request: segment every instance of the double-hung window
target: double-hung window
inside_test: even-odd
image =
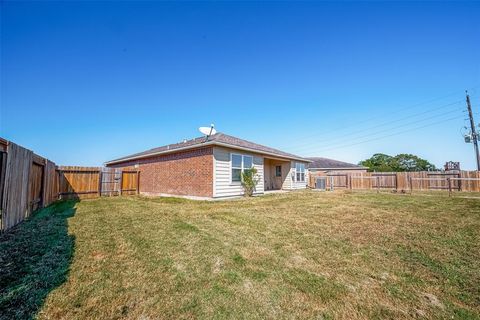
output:
[[[305,182],[305,164],[303,163],[297,163],[295,164],[296,180],[298,182]]]
[[[251,156],[235,154],[231,154],[231,181],[234,182],[240,182],[241,180],[241,174],[244,170],[249,169],[253,167],[253,157]]]

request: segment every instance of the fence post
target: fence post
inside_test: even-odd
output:
[[[140,171],[138,169],[137,174],[137,185],[136,187],[137,191],[137,195],[140,194],[139,184],[140,180],[140,176],[138,175],[140,175]]]
[[[102,170],[100,169],[98,173],[99,174],[98,193],[98,197],[101,197],[102,193],[102,189],[101,191],[102,185]]]
[[[57,196],[55,200],[61,200],[60,187],[61,178],[62,178],[60,170],[57,169],[57,167],[56,165],[54,171],[55,169],[56,181],[56,186]]]
[[[122,196],[123,192],[123,175],[124,173],[122,169],[120,176],[119,189],[119,195]]]
[[[380,177],[378,176],[376,178],[377,188],[377,192],[378,194],[380,189],[379,183],[380,185]]]
[[[449,178],[448,176],[447,180],[449,193],[449,197],[451,197],[452,189],[450,176]]]
[[[47,176],[48,172],[47,167],[48,163],[47,159],[44,159],[43,171],[42,176],[42,184],[41,207],[45,207],[46,200],[47,194],[46,195],[47,187],[47,181],[48,177]]]
[[[408,178],[410,190],[410,194],[414,193],[413,192],[412,178],[410,175]]]

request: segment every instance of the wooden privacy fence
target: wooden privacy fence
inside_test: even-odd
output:
[[[124,170],[112,168],[95,167],[62,166],[57,168],[59,185],[58,193],[60,199],[77,198],[83,199],[88,198],[93,198],[103,196],[113,196],[137,194],[139,191],[139,171]]]
[[[54,163],[33,153],[34,152],[0,138],[0,215],[0,230],[5,230],[12,227],[31,215],[34,210],[47,205],[58,199],[58,195],[56,190],[57,179],[55,167]]]
[[[37,209],[46,206],[59,199],[66,199],[73,198],[80,199],[104,196],[128,195],[138,193],[139,187],[139,171],[122,171],[121,169],[94,167],[58,167],[51,161],[37,155],[31,151],[4,139],[0,138],[0,231],[7,230],[27,218]]]
[[[380,190],[385,189],[409,191],[418,190],[444,190],[453,191],[480,192],[480,173],[476,171],[459,171],[437,172],[424,171],[420,172],[393,172],[377,173],[373,172],[359,173],[324,173],[310,172],[309,177],[308,185],[312,188],[332,190],[337,189],[363,189]]]

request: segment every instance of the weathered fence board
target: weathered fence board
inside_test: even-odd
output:
[[[29,216],[28,199],[28,193],[29,179],[32,162],[33,152],[10,142],[7,148],[7,156],[4,186],[4,193],[2,201],[2,229],[8,229],[14,226]]]
[[[43,180],[44,166],[37,164],[37,162],[33,162],[31,166],[29,182],[29,192],[28,205],[29,215],[43,205]]]
[[[116,196],[121,194],[122,184],[122,170],[113,168],[103,168],[101,174],[101,196]]]
[[[0,231],[2,228],[2,213],[3,203],[5,180],[6,171],[7,155],[6,151],[7,147],[7,142],[4,140],[0,138]]]
[[[57,200],[58,200],[58,181],[59,179],[55,163],[47,159],[45,165],[44,177],[43,198],[44,206],[47,206]]]

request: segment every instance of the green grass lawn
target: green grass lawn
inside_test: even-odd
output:
[[[228,318],[243,319],[397,319],[418,318],[441,319],[480,319],[480,199],[449,198],[439,194],[413,195],[303,191],[255,198],[212,202],[165,198],[124,197],[57,203],[45,209],[10,232],[0,236],[0,317],[6,319],[36,317],[43,319],[224,319]]]

